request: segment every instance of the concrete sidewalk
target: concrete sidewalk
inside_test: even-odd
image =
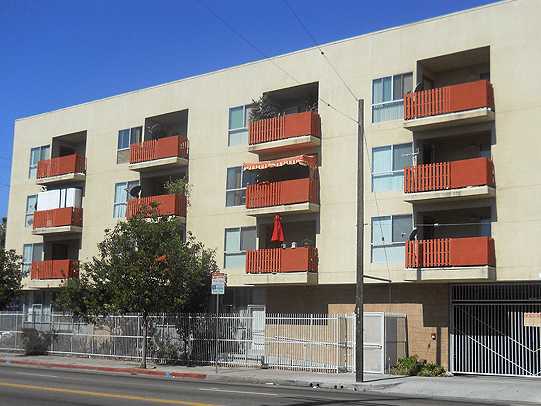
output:
[[[286,371],[270,369],[240,368],[221,367],[216,375],[215,367],[207,366],[192,367],[174,366],[166,366],[150,364],[147,370],[138,368],[138,362],[100,358],[88,358],[68,356],[24,356],[12,353],[0,353],[0,364],[22,365],[46,368],[55,368],[112,373],[119,373],[170,378],[198,379],[213,382],[248,383],[312,387],[342,390],[371,391],[386,394],[452,399],[486,401],[500,404],[510,402],[528,402],[534,404],[541,404],[541,380],[532,378],[482,377],[474,376],[462,376],[431,378],[368,374],[365,377],[366,383],[356,384],[354,375],[349,373],[335,374],[314,373],[302,371]]]

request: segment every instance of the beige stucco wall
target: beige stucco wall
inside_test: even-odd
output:
[[[115,182],[136,180],[140,175],[116,163],[116,146],[118,130],[143,124],[146,117],[189,108],[188,135],[190,143],[189,179],[192,185],[191,204],[188,209],[187,228],[209,247],[216,249],[218,264],[223,265],[224,228],[255,225],[255,219],[245,215],[243,207],[225,208],[225,184],[226,168],[257,160],[257,155],[248,153],[247,146],[227,147],[228,108],[249,103],[265,91],[318,81],[320,98],[332,104],[341,114],[320,101],[319,109],[322,125],[320,182],[321,192],[320,233],[317,237],[320,284],[355,283],[356,148],[357,128],[351,118],[357,118],[357,104],[317,50],[309,49],[287,55],[158,86],[23,119],[16,121],[8,221],[7,247],[21,251],[24,243],[39,242],[42,238],[33,235],[23,224],[26,196],[38,192],[40,188],[27,176],[30,147],[49,144],[54,136],[87,130],[87,176],[84,203],[84,223],[80,259],[85,260],[94,254],[96,245],[103,237],[103,230],[113,224],[112,213]],[[496,109],[495,143],[492,147],[497,182],[496,215],[492,230],[496,242],[497,276],[500,280],[539,279],[541,271],[541,251],[537,248],[541,227],[539,210],[541,186],[534,168],[541,145],[541,82],[537,79],[541,56],[539,18],[541,14],[541,3],[536,1],[515,0],[326,45],[324,51],[359,98],[365,98],[365,133],[370,156],[372,147],[413,141],[411,132],[403,129],[401,120],[372,125],[370,108],[372,80],[386,75],[414,71],[417,60],[489,45],[491,62],[491,80],[494,86]],[[412,205],[403,201],[401,193],[380,193],[376,196],[371,193],[370,167],[365,158],[365,273],[403,282],[409,278],[402,264],[378,265],[370,263],[370,220],[372,216],[412,213]],[[230,284],[234,284],[244,269],[230,270]],[[286,75],[277,65],[291,74]]]

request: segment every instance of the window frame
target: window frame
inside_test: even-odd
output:
[[[37,176],[37,172],[38,162],[42,160],[50,159],[50,144],[46,144],[48,145],[44,145],[36,147],[32,147],[30,150],[29,169],[28,174],[28,178],[31,179],[35,179]],[[34,165],[32,162],[33,151],[38,150],[39,150],[39,158]],[[48,152],[47,157],[44,157],[44,151]]]
[[[245,104],[243,105],[239,105],[231,107],[228,110],[228,147],[231,147],[243,145],[247,145],[248,142],[245,143],[231,144],[231,135],[240,133],[244,131],[248,132],[249,126],[249,119],[248,115],[250,110],[253,108],[253,104]],[[243,127],[231,128],[231,110],[237,109],[242,108],[243,113],[244,125]]]
[[[396,105],[403,104],[404,98],[404,91],[400,99],[395,99],[394,90],[394,83],[395,77],[402,76],[402,91],[403,89],[403,77],[406,75],[412,75],[412,92],[414,88],[413,83],[413,72],[403,72],[376,78],[372,80],[372,87],[371,91],[372,93],[371,104],[372,120],[372,124],[377,124],[382,122],[399,120],[398,119],[388,120],[374,121],[374,108],[392,105]],[[380,80],[382,81],[387,78],[391,78],[391,83],[390,87],[391,91],[391,96],[390,100],[381,102],[374,102],[374,97],[375,93],[374,90],[374,86],[375,82]]]
[[[413,143],[411,142],[404,143],[385,145],[374,147],[372,149],[372,153],[371,157],[372,161],[371,176],[371,193],[377,193],[398,192],[401,190],[396,190],[382,191],[374,192],[374,179],[379,177],[390,176],[394,176],[400,174],[404,175],[404,168],[396,170],[394,169],[395,157],[394,153],[395,147],[407,145],[411,145],[411,150],[412,164],[413,166]],[[383,172],[374,172],[374,163],[375,162],[374,155],[374,151],[379,149],[390,148],[391,164],[391,170]]]
[[[130,181],[118,182],[114,184],[113,208],[113,214],[112,212],[113,219],[121,219],[126,217],[127,204],[129,200],[133,199],[133,197],[130,198],[129,192],[130,186],[132,187],[136,186],[140,186],[140,180],[136,180],[134,181]],[[126,200],[123,202],[117,202],[117,186],[124,184],[126,192]],[[116,210],[120,206],[124,207],[124,216],[115,216]]]
[[[122,151],[129,150],[131,145],[141,143],[142,141],[142,126],[138,126],[134,127],[126,128],[119,130],[118,129],[117,137],[117,153],[119,152],[118,151]],[[125,130],[129,130],[129,142],[128,147],[124,148],[119,148],[119,143],[120,133],[123,131],[127,131]],[[140,129],[139,139],[135,142],[132,142],[133,130],[135,130],[136,129]]]
[[[390,234],[392,240],[394,233],[394,219],[407,217],[411,218],[412,231],[415,227],[413,214],[394,214],[390,215],[376,216],[371,218],[371,235],[370,244],[371,248],[370,252],[371,254],[370,263],[377,264],[381,262],[374,262],[374,248],[384,248],[390,247],[405,246],[405,242],[407,239],[407,237],[405,241],[394,241],[386,242],[384,241],[376,244],[373,240],[374,234],[374,221],[380,219],[391,219],[391,227]]]
[[[241,226],[239,227],[229,227],[224,229],[224,243],[223,250],[224,254],[223,261],[223,269],[234,269],[232,268],[226,268],[226,258],[229,256],[244,256],[244,263],[246,259],[246,254],[247,250],[242,250],[242,233],[248,230],[255,232],[255,249],[257,249],[257,226]],[[239,244],[238,251],[226,251],[227,233],[233,231],[239,231]]]
[[[129,156],[122,158],[127,160],[125,161],[119,162],[119,154],[128,151],[130,151],[131,145],[140,144],[143,140],[143,126],[137,126],[135,127],[126,128],[118,130],[117,134],[116,153],[116,158],[117,164],[122,164],[129,163]],[[128,146],[124,148],[119,148],[121,133],[125,131],[129,131],[128,138]],[[134,132],[138,128],[139,132],[137,139],[133,140]]]
[[[34,214],[36,210],[37,202],[38,195],[37,194],[27,195],[25,210],[25,228],[32,227],[33,225],[33,220]],[[29,212],[28,210],[29,206],[29,201],[31,198],[35,198],[35,203],[34,208],[33,210]],[[29,219],[31,219],[30,223]]]
[[[30,275],[32,264],[34,261],[34,251],[36,246],[41,246],[41,261],[45,260],[44,259],[44,243],[29,243],[27,244],[23,244],[22,258],[21,263],[21,268],[22,278],[27,277]],[[30,261],[25,261],[25,247],[31,247]]]
[[[245,178],[245,171],[242,166],[235,166],[231,167],[226,167],[226,175],[225,198],[225,207],[237,207],[245,205],[246,197],[246,191],[247,185],[243,186]],[[239,168],[240,168],[240,187],[236,188],[228,189],[228,176],[229,170],[233,170]],[[229,192],[243,192],[241,200],[243,203],[236,205],[237,204],[231,205],[227,205],[227,197]]]

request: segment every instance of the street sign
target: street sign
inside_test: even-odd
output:
[[[225,294],[226,280],[226,274],[218,272],[213,272],[212,275],[211,290],[211,294],[216,295],[221,295]]]

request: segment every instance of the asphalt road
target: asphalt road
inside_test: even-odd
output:
[[[0,366],[0,406],[15,406],[72,406],[83,405],[87,406],[164,405],[204,406],[223,405],[239,406],[250,405],[270,406],[275,405],[308,406],[357,405],[383,406],[392,405],[437,405],[441,406],[480,405],[484,403],[459,402],[390,396],[373,393],[362,393],[347,391],[333,391],[305,388],[296,388],[267,385],[252,385],[222,384],[200,381],[117,375],[11,366]]]

